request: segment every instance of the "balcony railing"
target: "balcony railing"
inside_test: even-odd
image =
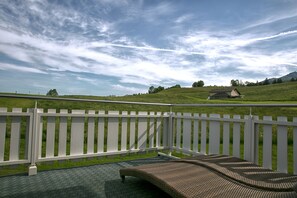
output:
[[[9,113],[6,108],[0,108],[0,165],[29,164],[29,176],[37,173],[37,162],[115,155],[153,150],[160,150],[177,151],[192,155],[205,154],[219,154],[232,155],[255,163],[259,163],[266,168],[273,168],[273,159],[276,155],[276,169],[281,172],[286,172],[290,169],[292,173],[297,174],[297,115],[288,121],[287,117],[280,116],[274,121],[271,116],[264,116],[260,120],[258,116],[248,115],[228,115],[196,113],[180,113],[172,111],[172,107],[273,107],[297,107],[297,104],[175,104],[147,103],[61,98],[1,95],[3,97],[12,97],[53,100],[66,100],[82,102],[97,102],[144,105],[167,106],[171,109],[167,112],[123,111],[82,110],[50,109],[45,110],[35,107],[24,112],[19,108],[14,108]],[[288,139],[293,143],[288,144]],[[276,144],[274,144],[274,138],[276,138]]]

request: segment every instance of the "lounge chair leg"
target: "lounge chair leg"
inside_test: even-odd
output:
[[[125,176],[123,175],[121,175],[122,183],[126,182],[125,181]]]

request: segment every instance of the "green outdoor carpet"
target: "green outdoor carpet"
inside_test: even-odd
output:
[[[139,197],[169,197],[168,195],[150,183],[143,180],[131,177],[126,179],[130,181],[123,184],[121,181],[119,174],[119,168],[142,165],[146,164],[164,162],[169,160],[169,158],[159,156],[157,157],[123,162],[74,168],[46,171],[41,171],[35,176],[20,175],[12,176],[0,177],[0,197],[31,197],[29,198],[38,197],[56,197],[54,198],[63,197]]]

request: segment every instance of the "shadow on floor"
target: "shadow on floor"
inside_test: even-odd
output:
[[[106,197],[110,198],[115,197],[121,197],[138,198],[138,197],[145,198],[155,197],[154,198],[160,197],[165,198],[169,198],[170,196],[161,190],[157,187],[147,181],[136,178],[130,177],[126,177],[125,183],[122,183],[121,179],[108,181],[105,182],[105,193]]]
[[[42,191],[37,191],[22,193],[21,193],[14,194],[6,197],[14,197],[19,198],[17,197],[28,198],[39,198],[52,197],[56,198],[80,197],[85,198],[83,197],[88,197],[92,198],[93,197],[98,197],[98,195],[94,192],[84,186],[75,186],[67,188],[50,190]]]

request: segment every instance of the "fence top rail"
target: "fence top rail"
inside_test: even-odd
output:
[[[297,103],[293,104],[276,104],[278,103],[272,104],[179,104],[159,103],[140,102],[126,101],[120,101],[104,100],[88,99],[70,98],[39,96],[20,95],[8,94],[0,94],[0,97],[11,98],[33,99],[36,100],[46,100],[63,101],[84,102],[91,102],[106,103],[123,104],[144,105],[162,106],[175,107],[297,107]]]

